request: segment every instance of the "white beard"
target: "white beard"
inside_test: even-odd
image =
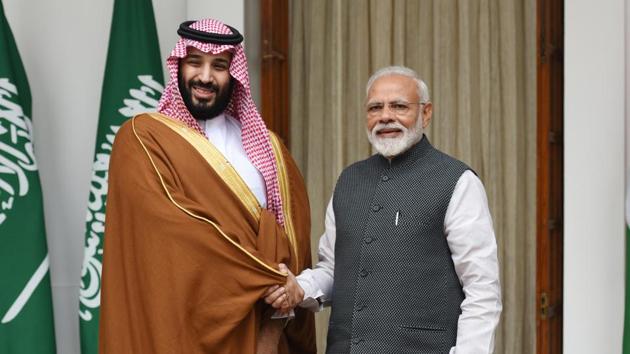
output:
[[[421,140],[423,134],[422,117],[418,117],[415,125],[410,130],[397,122],[385,124],[380,123],[374,126],[371,132],[366,129],[368,139],[374,149],[380,154],[387,158],[390,158],[398,155],[404,152]],[[393,129],[391,128],[400,129],[403,135],[395,138],[378,137],[377,133],[383,129]]]

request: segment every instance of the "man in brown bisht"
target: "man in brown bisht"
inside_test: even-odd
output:
[[[180,38],[167,61],[171,77],[159,104],[159,113],[139,115],[126,122],[118,132],[111,156],[106,221],[99,349],[101,353],[316,353],[313,315],[301,309],[295,309],[295,318],[287,323],[260,299],[267,288],[284,285],[288,296],[297,289],[293,275],[310,266],[310,219],[308,201],[302,178],[292,159],[278,138],[267,130],[251,98],[246,61],[239,32],[215,19],[183,22],[178,31]]]

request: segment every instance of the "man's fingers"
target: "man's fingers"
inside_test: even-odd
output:
[[[265,297],[265,302],[268,304],[272,304],[277,301],[280,297],[285,296],[286,296],[286,289],[283,287],[278,287],[274,292],[269,295]]]
[[[270,287],[265,291],[265,292],[262,297],[267,297],[273,293],[276,290],[280,287],[279,285],[275,285]]]
[[[275,300],[271,305],[273,307],[277,309],[282,309],[280,308],[286,307],[287,299],[287,295],[285,294],[283,294]]]
[[[284,273],[288,273],[289,271],[288,267],[284,264],[283,263],[279,263],[279,270]]]
[[[301,300],[296,298],[298,296],[301,289],[297,283],[294,275],[290,271],[286,264],[279,262],[278,267],[279,271],[288,274],[285,286],[273,286],[266,290],[264,297],[266,303],[271,305],[273,308],[278,309],[284,312],[288,312],[298,304]]]
[[[283,295],[286,295],[286,292],[284,288],[282,286],[275,291],[269,295],[268,294],[265,298],[265,302],[269,304],[271,304],[275,302],[277,300]]]

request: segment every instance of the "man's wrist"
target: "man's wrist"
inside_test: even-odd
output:
[[[302,279],[303,275],[302,274],[298,276],[297,275],[296,280],[302,291],[301,303],[309,298],[315,298],[324,294],[315,287],[311,285],[311,284],[306,278]]]

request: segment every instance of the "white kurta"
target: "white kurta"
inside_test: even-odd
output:
[[[491,354],[494,348],[494,336],[502,308],[496,242],[484,187],[478,177],[472,171],[466,171],[459,179],[452,195],[444,220],[444,230],[451,253],[456,272],[462,285],[465,297],[461,305],[462,313],[459,318],[456,346],[451,349],[451,354]],[[319,242],[319,260],[313,269],[304,270],[296,279],[305,292],[305,301],[300,305],[318,312],[321,308],[317,299],[327,304],[330,300],[332,294],[334,265],[334,252],[336,232],[332,198],[326,210],[325,223],[325,231]]]

